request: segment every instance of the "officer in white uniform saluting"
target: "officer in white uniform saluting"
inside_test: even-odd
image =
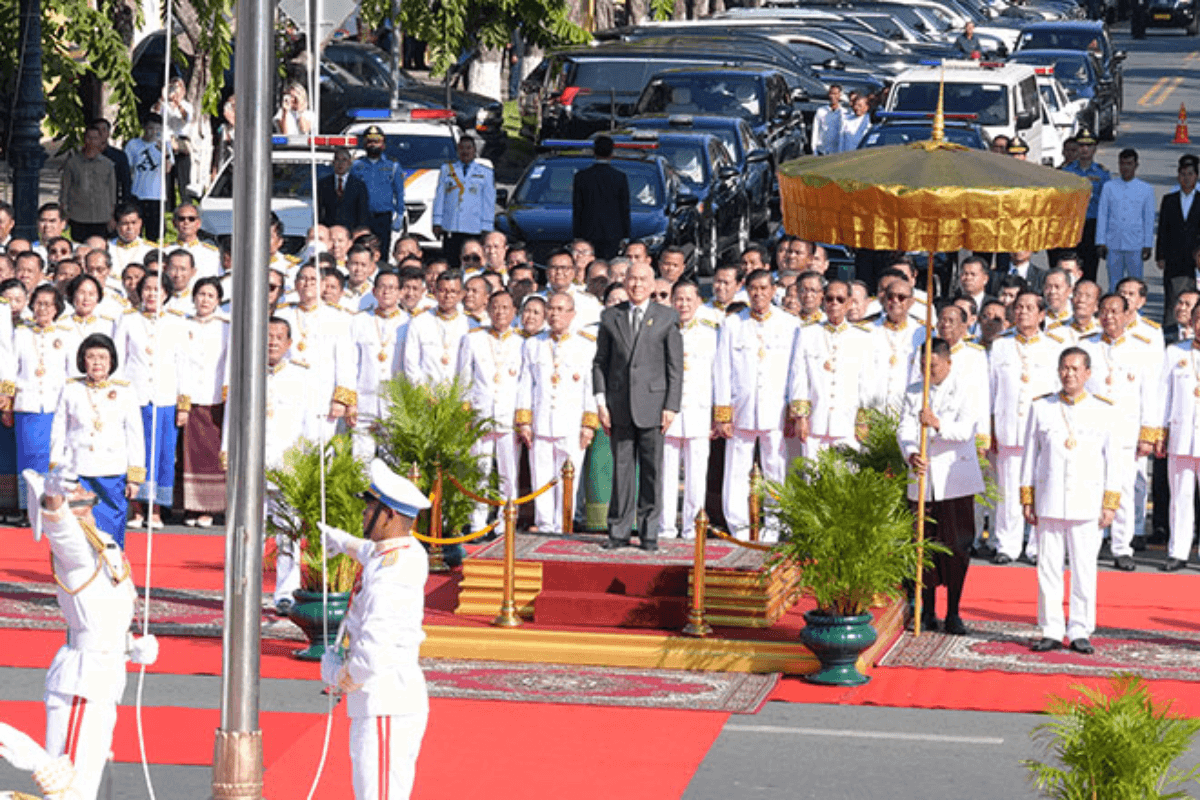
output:
[[[1101,543],[1100,529],[1111,525],[1120,501],[1120,471],[1113,463],[1118,454],[1109,437],[1115,410],[1110,401],[1084,390],[1091,373],[1091,358],[1082,348],[1069,347],[1057,359],[1061,391],[1036,399],[1031,406],[1021,467],[1020,499],[1026,522],[1036,527],[1039,544],[1038,577],[1038,613],[1042,636],[1031,648],[1038,653],[1062,647],[1064,633],[1074,651],[1088,655],[1095,650],[1088,638],[1096,626],[1097,558]],[[1063,556],[1069,556],[1071,573],[1070,618],[1063,620]]]
[[[363,518],[365,539],[360,539],[338,529],[323,525],[329,554],[349,554],[363,566],[342,627],[349,642],[344,656],[336,649],[329,649],[321,660],[321,681],[347,697],[355,800],[410,797],[416,764],[430,709],[424,677],[419,665],[419,647],[423,639],[424,591],[428,573],[428,558],[422,545],[410,535],[417,514],[432,504],[411,482],[393,472],[377,458],[370,465],[371,485]]]

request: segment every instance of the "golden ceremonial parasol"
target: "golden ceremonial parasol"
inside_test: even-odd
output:
[[[923,386],[923,408],[929,408],[929,355],[932,343],[933,269],[934,253],[964,249],[986,252],[1036,251],[1056,247],[1073,247],[1080,239],[1091,191],[1091,182],[1077,176],[1000,154],[970,149],[944,141],[940,96],[930,141],[806,157],[781,165],[779,176],[783,223],[787,233],[812,241],[878,250],[923,251],[928,253]],[[917,527],[919,558],[923,563],[926,474],[919,476]],[[917,567],[914,633],[920,635],[923,567]],[[921,426],[920,458],[927,456],[928,430]]]

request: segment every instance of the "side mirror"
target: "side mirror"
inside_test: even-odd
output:
[[[823,66],[827,69],[834,70],[840,70],[844,68],[844,63],[835,57],[832,57],[823,62]]]
[[[796,103],[809,102],[810,96],[806,89],[802,87],[797,87],[791,91],[791,96],[792,102]]]
[[[732,180],[738,177],[740,173],[737,168],[730,166],[724,166],[718,172],[719,180],[726,181]]]
[[[682,193],[677,196],[677,205],[682,208],[687,207],[692,207],[697,206],[699,202],[699,198],[695,195],[687,193]]]
[[[774,117],[775,120],[780,121],[786,121],[792,118],[793,114],[793,108],[790,106],[779,106],[776,110]]]
[[[1037,118],[1036,112],[1032,111],[1018,113],[1016,120],[1016,128],[1019,130],[1026,130],[1032,127]]]
[[[1123,50],[1119,50],[1114,52],[1112,59],[1115,62],[1121,62],[1127,59],[1127,52]]]
[[[615,112],[617,116],[628,117],[635,115],[635,103],[620,103],[615,105]]]
[[[508,205],[509,197],[508,189],[504,188],[498,188],[496,191],[496,204],[505,208]]]
[[[746,157],[747,163],[764,163],[769,161],[770,155],[766,149],[756,149],[749,152]]]

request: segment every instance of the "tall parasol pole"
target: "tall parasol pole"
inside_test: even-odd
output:
[[[258,714],[259,706],[263,539],[267,297],[266,290],[271,174],[270,142],[274,53],[272,0],[243,0],[237,7],[238,55],[235,73],[235,91],[244,114],[239,112],[235,151],[234,194],[236,209],[233,234],[234,283],[230,351],[229,441],[227,482],[229,502],[227,527],[220,726],[215,735],[212,781],[213,800],[261,800],[263,788],[263,746]]]
[[[915,586],[914,636],[920,636],[923,606],[924,536],[928,471],[926,467],[918,477],[918,505],[916,525],[918,565]],[[922,413],[929,408],[931,373],[931,358],[933,331],[933,320],[932,316],[934,292],[934,251],[930,250],[927,255],[926,288],[925,338],[923,345],[923,358]],[[943,65],[936,111],[933,123],[931,139],[936,143],[944,139],[944,69]],[[919,457],[923,464],[926,460],[928,448],[928,430],[923,421],[920,426]]]

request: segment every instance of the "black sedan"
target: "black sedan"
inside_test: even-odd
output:
[[[1120,107],[1114,82],[1104,76],[1102,63],[1098,54],[1089,51],[1069,50],[1032,49],[1019,51],[1010,58],[1010,62],[1025,63],[1035,66],[1053,66],[1055,77],[1066,91],[1070,100],[1083,99],[1088,101],[1086,108],[1080,115],[1081,123],[1103,139],[1114,140],[1120,119]]]

